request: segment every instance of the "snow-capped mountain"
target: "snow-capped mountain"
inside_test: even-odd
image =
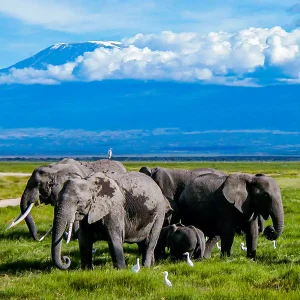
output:
[[[0,70],[1,73],[6,73],[9,69],[14,68],[18,69],[29,68],[29,67],[40,70],[44,70],[47,69],[47,65],[61,65],[70,62],[74,61],[77,57],[82,55],[86,52],[92,52],[96,49],[101,47],[109,49],[116,48],[122,48],[122,43],[115,41],[87,41],[89,42],[73,43],[58,43],[47,48],[30,57],[15,64],[9,67]]]

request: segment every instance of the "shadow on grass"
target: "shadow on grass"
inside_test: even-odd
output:
[[[47,262],[42,262],[31,260],[16,260],[16,261],[8,263],[1,264],[0,267],[0,275],[11,274],[16,274],[25,272],[30,271],[50,271],[50,270],[53,266],[53,265],[51,261]]]
[[[0,240],[8,239],[9,240],[19,240],[20,238],[28,240],[33,240],[29,232],[27,231],[3,231],[5,232],[0,232]]]

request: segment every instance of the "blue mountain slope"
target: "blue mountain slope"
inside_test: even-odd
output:
[[[46,69],[48,64],[55,65],[59,65],[74,61],[78,56],[82,55],[86,52],[91,52],[100,47],[108,48],[121,47],[123,46],[117,42],[112,42],[90,41],[92,42],[72,43],[68,44],[64,43],[56,44],[49,47],[28,58],[17,63],[7,68],[1,69],[0,73],[6,73],[9,69],[13,68],[20,69],[27,68],[31,67],[37,69],[42,70]]]
[[[0,87],[0,109],[1,113],[0,134],[0,153],[29,153],[33,154],[46,153],[75,153],[93,154],[107,151],[107,147],[113,147],[119,154],[172,153],[194,153],[222,155],[227,154],[300,154],[299,139],[300,126],[299,119],[300,103],[294,96],[300,94],[300,86],[276,86],[261,88],[254,88],[215,86],[207,86],[191,83],[124,81],[121,80],[83,83],[75,82],[52,86],[30,85],[8,85]],[[1,128],[5,129],[16,128],[54,128],[64,132],[59,136],[22,137],[15,140],[7,139],[1,140]],[[91,132],[91,136],[82,140],[84,133],[78,133],[72,137],[65,137],[65,130],[82,130]],[[114,133],[101,137],[101,131],[125,131],[124,135],[114,136]],[[141,130],[126,138],[127,130]],[[167,133],[156,128],[169,128]],[[1,147],[1,143],[12,146]]]

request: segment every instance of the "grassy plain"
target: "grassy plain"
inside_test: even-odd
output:
[[[281,162],[275,163],[220,163],[216,162],[210,163],[164,163],[158,162],[150,163],[138,162],[140,163],[125,162],[127,170],[138,170],[142,165],[155,166],[164,166],[174,168],[188,168],[211,167],[230,172],[266,173],[273,176],[281,186],[285,215],[285,229],[283,235],[277,242],[277,249],[273,249],[273,245],[261,235],[257,251],[258,257],[256,261],[246,259],[245,254],[239,247],[240,242],[245,240],[244,236],[236,236],[233,248],[233,256],[229,259],[220,259],[219,251],[215,248],[211,259],[195,263],[195,267],[191,268],[184,262],[174,264],[166,260],[149,269],[142,268],[138,274],[131,273],[131,266],[135,264],[136,259],[139,255],[135,245],[125,245],[125,255],[128,266],[126,270],[117,271],[113,269],[107,245],[103,242],[97,242],[94,246],[97,250],[94,256],[95,271],[80,271],[80,260],[78,246],[76,241],[71,241],[69,245],[63,244],[62,253],[71,257],[72,263],[69,271],[59,271],[52,266],[50,249],[51,238],[46,239],[43,243],[38,243],[31,240],[24,222],[9,231],[5,231],[6,227],[19,211],[17,207],[0,209],[0,299],[184,299],[283,299],[300,299],[300,238],[300,193],[300,163]],[[48,206],[42,206],[33,208],[33,214],[39,233],[43,234],[48,230],[52,222],[53,208]],[[13,195],[20,196],[28,178],[13,179],[8,176],[0,186],[0,193],[9,197]],[[30,172],[38,165],[43,163],[33,164],[16,163],[13,167],[6,163],[0,163],[0,172]],[[164,285],[161,271],[169,271],[169,279],[173,282],[173,287],[169,288]]]

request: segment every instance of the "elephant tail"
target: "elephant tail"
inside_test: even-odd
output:
[[[204,257],[205,247],[205,237],[202,231],[197,228],[193,226],[189,226],[195,233],[197,241],[196,246],[194,252],[194,258],[198,259],[202,259]]]

